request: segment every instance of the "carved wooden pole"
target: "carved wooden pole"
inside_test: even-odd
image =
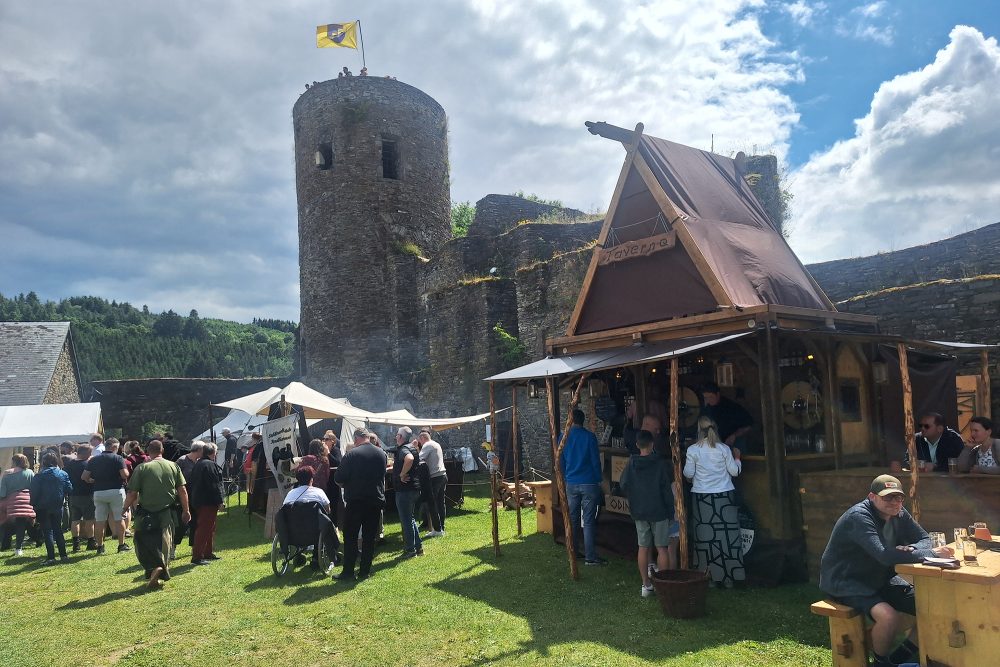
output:
[[[520,464],[519,457],[518,428],[517,397],[517,387],[516,385],[512,387],[512,441],[516,506],[516,519],[517,535],[522,537],[521,493],[521,489],[519,469]]]
[[[500,551],[498,525],[497,496],[497,482],[496,484],[497,473],[493,471],[489,471],[491,482],[491,511],[492,537],[495,556],[500,556]],[[490,420],[491,426],[491,446],[495,457],[498,457],[497,446],[498,441],[496,429],[495,400],[495,392],[494,383],[490,381],[489,386]]]
[[[910,512],[915,521],[919,521],[920,515],[920,509],[918,493],[919,463],[915,440],[912,389],[908,368],[908,357],[905,343],[897,343],[903,393],[904,423],[904,431],[910,463],[911,486],[910,490],[911,506]]]
[[[572,422],[572,412],[578,402],[581,388],[589,374],[584,373],[581,377],[569,406],[569,417],[560,441],[557,446],[557,427],[555,419],[555,393],[558,384],[551,378],[546,378],[547,395],[551,438],[553,454],[553,466],[557,484],[564,526],[564,536],[568,558],[570,563],[570,571],[572,579],[579,579],[579,574],[573,542],[573,532],[576,528],[573,524],[569,514],[568,501],[564,477],[559,463]]]
[[[981,371],[980,383],[982,388],[983,405],[980,413],[987,418],[991,418],[991,391],[989,369],[988,351],[984,349],[980,351]]]
[[[688,569],[689,565],[688,542],[686,526],[686,512],[681,464],[681,458],[679,428],[679,360],[675,357],[670,360],[670,401],[668,417],[669,421],[669,439],[673,463],[674,483],[675,516],[679,524],[679,565],[681,569]]]

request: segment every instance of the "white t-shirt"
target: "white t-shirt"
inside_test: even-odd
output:
[[[313,486],[300,486],[289,491],[284,500],[282,505],[286,505],[298,502],[318,502],[325,507],[330,505],[330,500],[323,490]]]
[[[443,458],[443,452],[440,444],[431,439],[422,445],[419,455],[420,460],[428,466],[430,477],[435,477],[446,474],[446,471]]]
[[[717,443],[714,447],[707,444],[694,444],[686,450],[686,460],[683,471],[684,476],[693,480],[692,493],[720,493],[735,490],[732,478],[740,474],[742,462],[734,459],[730,447],[722,443]]]

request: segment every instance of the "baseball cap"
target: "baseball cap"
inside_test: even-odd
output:
[[[871,492],[876,494],[881,497],[893,494],[904,494],[903,489],[899,480],[894,476],[886,474],[876,477],[871,484]]]

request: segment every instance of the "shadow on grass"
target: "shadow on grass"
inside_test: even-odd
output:
[[[57,611],[74,610],[91,608],[149,592],[150,590],[145,583],[135,587],[122,591],[113,591],[94,598],[83,600],[74,600],[56,608]]]
[[[641,599],[639,577],[631,563],[624,578],[621,567],[581,568],[581,580],[571,581],[564,553],[547,535],[537,534],[501,545],[501,557],[494,557],[492,545],[465,552],[480,563],[433,584],[433,588],[480,603],[525,620],[532,636],[515,649],[462,663],[466,665],[485,665],[504,659],[546,657],[554,646],[577,642],[592,642],[651,661],[744,641],[762,643],[783,640],[819,647],[829,646],[824,623],[809,615],[808,606],[819,592],[810,585],[787,586],[773,589],[709,590],[706,616],[696,619],[675,619],[664,616],[655,598]]]

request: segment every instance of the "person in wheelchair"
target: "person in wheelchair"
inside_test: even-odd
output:
[[[302,548],[310,546],[318,547],[318,539],[323,545],[330,564],[327,569],[332,569],[333,565],[338,561],[339,538],[330,514],[331,508],[329,499],[324,491],[313,485],[315,472],[311,466],[301,466],[295,473],[298,484],[288,492],[276,519],[276,528],[283,555],[288,555],[288,547],[293,546]],[[317,568],[320,563],[320,548],[314,548],[312,565]]]

